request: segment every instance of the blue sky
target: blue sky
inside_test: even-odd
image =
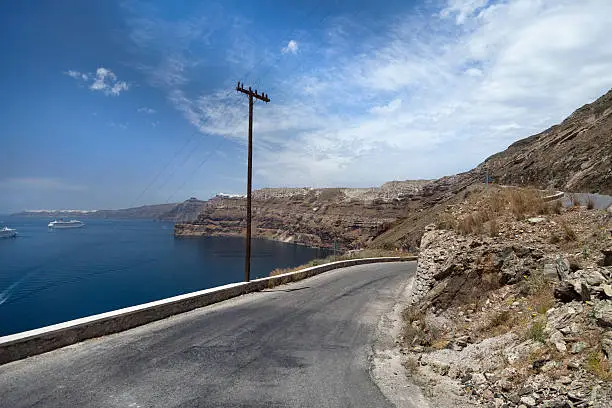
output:
[[[48,208],[114,208],[182,200],[192,196],[207,198],[217,192],[240,193],[245,190],[247,99],[232,90],[238,80],[269,93],[272,103],[255,105],[255,186],[370,186],[397,179],[432,178],[467,170],[514,141],[544,129],[612,88],[612,2],[605,0],[507,0],[373,1],[323,0],[301,1],[83,2],[58,0],[5,3],[0,14],[0,90],[0,212]]]

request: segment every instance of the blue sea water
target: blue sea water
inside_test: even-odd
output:
[[[6,335],[90,315],[243,280],[244,276],[244,239],[231,237],[173,238],[173,224],[144,220],[83,219],[85,227],[76,229],[50,230],[47,226],[49,219],[41,217],[0,217],[8,227],[17,228],[18,238],[0,239],[0,336]],[[327,250],[256,239],[253,243],[251,270],[251,278],[264,277],[274,268],[301,265],[312,259],[327,256]]]

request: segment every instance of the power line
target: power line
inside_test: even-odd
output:
[[[210,158],[213,154],[218,148],[224,140],[224,138],[220,138],[219,141],[215,147],[215,148],[210,151],[208,155],[204,157],[204,158],[200,163],[190,175],[182,184],[179,188],[172,193],[166,201],[166,203],[169,203],[172,198],[191,180],[196,173]]]
[[[199,148],[203,140],[202,136],[200,138],[180,164],[179,163],[178,167],[174,167],[162,183],[162,184],[158,186],[158,189],[162,189],[168,182],[172,177],[177,170],[184,166],[191,157],[195,151]]]
[[[130,204],[129,208],[133,207],[147,191],[148,191],[161,175],[165,171],[167,170],[169,166],[176,158],[183,149],[190,143],[195,132],[187,139],[186,143],[182,145],[180,149],[176,151],[172,157],[162,169],[157,174],[153,179],[138,195],[134,201]]]

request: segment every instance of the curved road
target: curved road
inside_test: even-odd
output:
[[[0,366],[0,404],[4,407],[351,407],[392,407],[369,377],[367,361],[379,317],[391,308],[415,269],[415,262],[362,265],[328,272],[306,280],[233,299],[113,335],[87,341],[34,357]]]

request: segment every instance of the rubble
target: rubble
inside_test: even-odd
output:
[[[405,313],[406,325],[402,340],[406,357],[419,362],[415,376],[423,372],[453,386],[452,394],[463,395],[465,406],[511,407],[607,407],[612,397],[612,303],[610,297],[612,270],[607,259],[612,237],[605,233],[612,223],[603,211],[571,208],[534,222],[533,217],[522,220],[507,218],[500,220],[498,235],[464,234],[428,225],[422,239],[416,276],[409,308]],[[571,228],[575,235],[559,241],[550,237],[564,233],[563,228]],[[466,210],[466,205],[453,214],[459,218]]]

